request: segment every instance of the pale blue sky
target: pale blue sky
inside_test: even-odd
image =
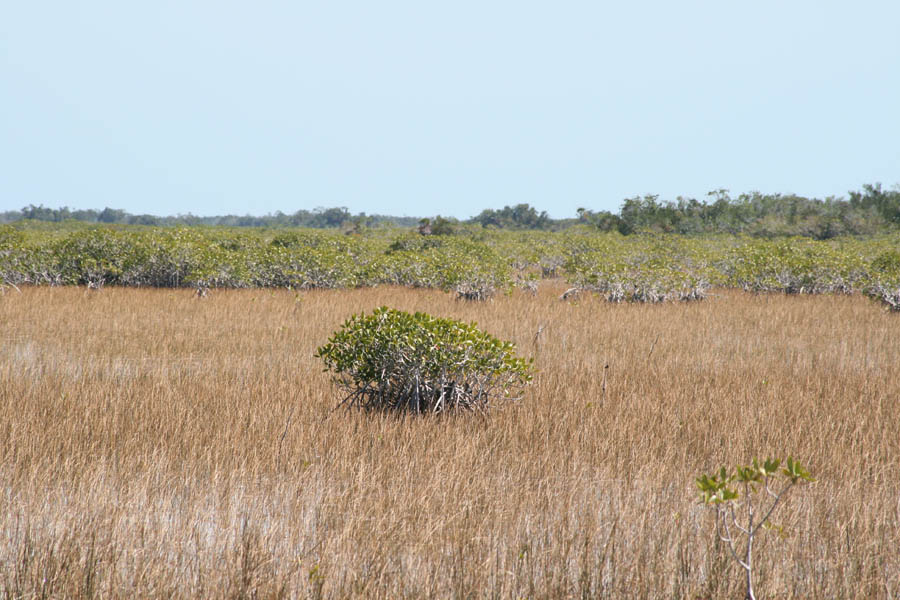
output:
[[[356,212],[419,216],[442,214],[466,218],[486,209],[526,202],[556,218],[574,216],[577,207],[617,210],[623,198],[653,192],[668,200],[678,195],[702,197],[710,190],[790,192],[822,198],[879,181],[889,188],[900,180],[900,2],[888,1],[615,2],[374,2],[82,1],[0,0],[0,210],[18,209],[28,204],[82,208],[120,207],[132,213],[257,214],[343,205]]]

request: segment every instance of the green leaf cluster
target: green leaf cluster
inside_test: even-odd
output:
[[[781,477],[791,485],[804,481],[811,482],[815,481],[807,470],[790,456],[783,467],[781,459],[775,458],[769,458],[760,463],[755,457],[749,465],[738,465],[731,470],[724,466],[712,474],[703,474],[695,480],[703,504],[721,504],[737,500],[740,495],[734,484],[743,485],[748,492],[754,493],[758,490],[760,485],[767,486],[772,479]]]

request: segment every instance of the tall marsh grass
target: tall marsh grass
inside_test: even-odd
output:
[[[307,598],[586,598],[591,597],[704,598],[741,596],[741,574],[712,534],[713,515],[697,504],[693,478],[722,464],[746,462],[752,456],[793,454],[814,472],[819,482],[790,497],[778,515],[783,534],[765,534],[757,551],[759,597],[832,598],[897,598],[900,585],[900,321],[860,296],[759,296],[725,291],[705,303],[617,306],[583,295],[575,304],[558,301],[561,290],[545,284],[535,297],[517,292],[485,303],[462,303],[445,293],[395,288],[310,292],[217,291],[200,300],[190,290],[27,288],[0,296],[0,595],[9,598]],[[470,321],[535,357],[538,373],[526,398],[487,416],[397,417],[333,409],[340,399],[313,353],[347,317],[383,305]]]

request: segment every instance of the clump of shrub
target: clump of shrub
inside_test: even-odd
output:
[[[388,247],[385,253],[389,255],[394,253],[403,252],[422,252],[434,248],[442,248],[445,244],[445,240],[440,237],[436,237],[432,235],[419,235],[412,233],[407,233],[394,239]]]
[[[891,312],[900,312],[900,283],[889,284],[882,282],[874,282],[865,288],[864,293],[870,298],[874,300],[879,301]]]
[[[478,302],[479,301],[486,301],[492,298],[496,292],[496,289],[492,283],[488,281],[469,281],[458,284],[455,289],[457,300]]]
[[[824,243],[801,239],[789,239],[770,242],[752,242],[735,249],[727,261],[732,284],[747,291],[758,292],[777,292],[794,294],[851,293],[864,276],[866,266],[859,257]]]
[[[900,312],[900,253],[895,250],[889,250],[882,253],[873,260],[870,266],[870,280],[862,291],[871,299],[881,302],[890,312]]]
[[[710,287],[709,280],[702,275],[687,270],[681,271],[671,267],[646,264],[634,266],[622,263],[593,264],[590,269],[577,272],[573,279],[579,289],[597,293],[610,302],[660,303],[670,301],[693,301],[705,299]]]
[[[334,373],[335,381],[345,394],[341,404],[372,410],[437,413],[454,409],[485,410],[497,401],[518,398],[532,378],[532,362],[515,355],[515,346],[480,330],[475,325],[418,312],[414,314],[381,306],[370,315],[362,314],[352,316],[315,354],[325,363],[325,370]]]
[[[24,235],[20,232],[7,225],[0,225],[0,291],[7,285],[13,286],[26,280],[21,273],[21,268],[20,264],[22,260],[24,241]]]
[[[896,250],[886,250],[873,259],[870,265],[870,271],[875,274],[886,274],[895,276],[900,274],[900,253]]]
[[[508,289],[512,283],[512,272],[508,260],[493,248],[485,244],[455,237],[414,235],[397,238],[386,251],[379,263],[379,283],[404,286],[433,288],[448,291],[456,290],[458,286],[474,286],[486,290]]]
[[[625,240],[620,237],[605,236],[586,242],[572,253],[565,265],[568,280],[578,289],[598,294],[609,302],[658,303],[673,301],[696,301],[705,299],[716,274],[710,263],[710,252],[698,244],[684,240],[649,236],[639,239]]]

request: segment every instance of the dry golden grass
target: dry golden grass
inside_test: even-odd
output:
[[[610,305],[590,297],[573,304],[557,301],[560,290],[548,285],[535,298],[517,294],[487,303],[461,303],[439,292],[384,288],[326,292],[218,291],[201,300],[184,290],[85,289],[25,289],[0,296],[0,589],[6,597],[255,597],[508,598],[665,597],[740,597],[741,573],[713,538],[712,515],[697,504],[693,481],[700,472],[759,456],[792,454],[809,467],[819,482],[793,492],[776,516],[786,535],[765,534],[758,550],[757,591],[761,597],[863,598],[900,596],[900,320],[862,298],[753,296],[727,291],[704,303],[656,306]],[[536,358],[539,374],[525,399],[482,418],[474,415],[408,419],[332,410],[339,399],[312,353],[351,314],[380,305],[470,320]]]

